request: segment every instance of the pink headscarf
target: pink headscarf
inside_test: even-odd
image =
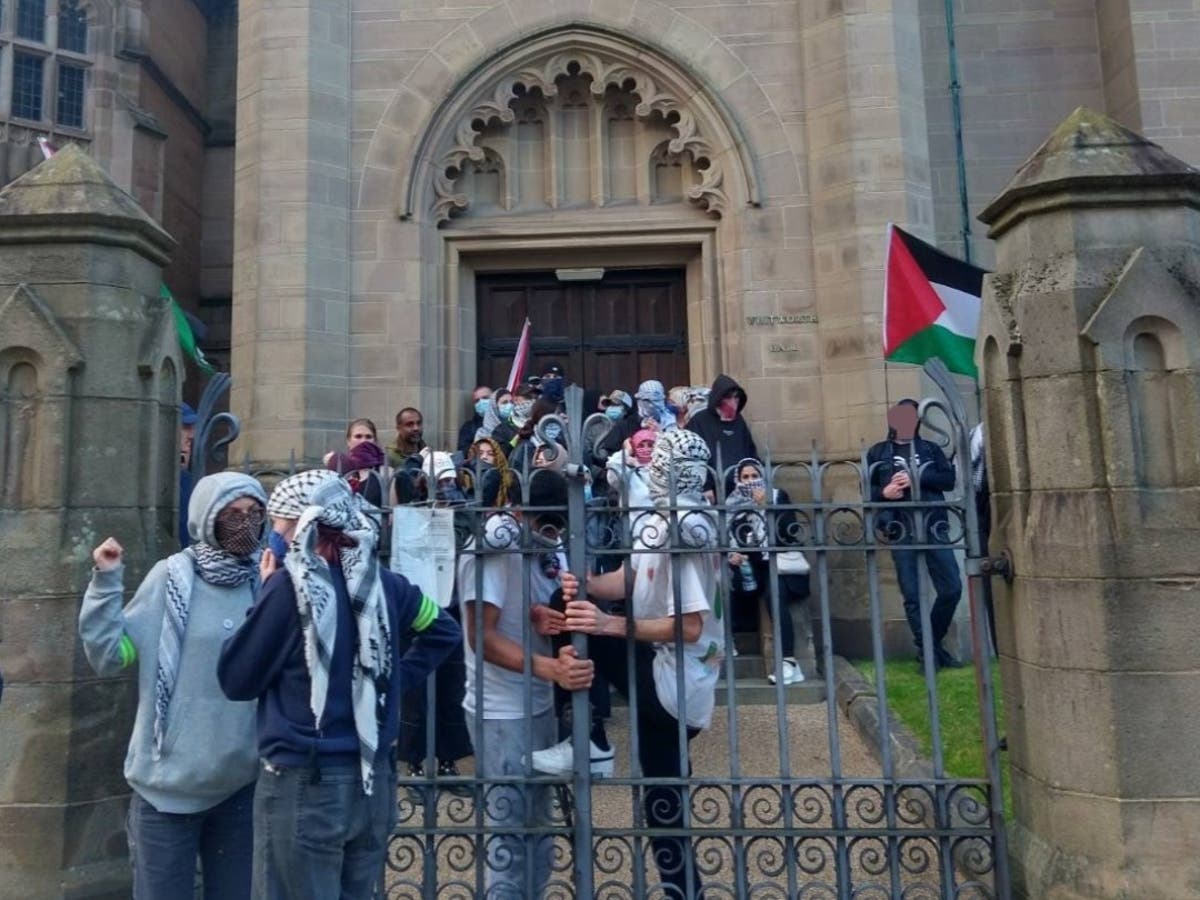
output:
[[[648,465],[651,459],[654,444],[658,438],[658,433],[651,429],[641,429],[633,434],[631,441],[635,457],[640,465]],[[639,450],[639,444],[643,444],[648,441],[650,446]]]

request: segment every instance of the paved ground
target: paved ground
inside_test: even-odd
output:
[[[918,814],[929,799],[913,789],[895,796],[893,808],[897,826],[912,833],[892,839],[852,837],[839,843],[833,834],[830,746],[826,706],[791,706],[785,710],[791,791],[791,827],[785,830],[780,759],[780,728],[774,707],[743,707],[737,712],[735,745],[726,709],[718,709],[712,728],[693,740],[692,757],[697,786],[692,791],[692,828],[702,833],[695,843],[709,898],[753,897],[757,900],[838,897],[839,874],[854,897],[879,898],[902,895],[909,900],[927,900],[954,896],[952,888],[940,889],[938,844],[919,832]],[[422,832],[426,810],[412,805],[401,788],[400,822],[390,850],[389,899],[464,900],[477,897],[478,843],[487,832],[477,819],[474,801],[442,794],[437,805],[436,837]],[[596,897],[638,898],[633,885],[658,881],[645,841],[633,837],[635,794],[630,784],[598,782],[592,790]],[[847,778],[877,778],[880,770],[854,730],[839,716],[837,725],[842,775]],[[844,806],[848,827],[879,827],[885,824],[881,791],[873,786],[846,788]],[[557,826],[553,837],[559,874],[543,896],[567,900],[576,896],[571,881],[572,851],[560,806],[556,805]],[[609,732],[617,751],[617,781],[629,773],[627,710],[618,709]],[[436,853],[438,863],[431,894],[425,891],[425,859]],[[959,898],[986,898],[991,894],[960,887]],[[737,892],[738,870],[745,872],[744,895]],[[838,867],[838,848],[845,850],[848,865]],[[739,769],[730,772],[735,746]],[[731,773],[746,779],[735,789]],[[640,894],[658,900],[660,890]]]

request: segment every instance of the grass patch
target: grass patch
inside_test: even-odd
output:
[[[974,668],[967,666],[960,669],[945,669],[938,672],[937,682],[944,766],[948,775],[960,778],[987,779]],[[884,678],[890,714],[900,720],[916,737],[926,758],[932,758],[932,733],[930,725],[927,693],[923,673],[912,660],[898,660],[885,663]],[[1007,751],[1000,754],[1005,821],[1012,821],[1012,804]],[[999,666],[992,663],[992,676],[997,705],[997,717],[1001,736],[1005,733],[1002,700],[999,690]],[[875,667],[872,661],[854,661],[854,665],[874,688],[875,682]]]

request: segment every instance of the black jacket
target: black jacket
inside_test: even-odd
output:
[[[462,424],[458,435],[457,452],[461,454],[465,455],[473,443],[478,429],[482,427],[483,423],[483,417],[477,414],[470,419]]]
[[[613,423],[612,427],[600,444],[601,449],[611,456],[622,451],[624,442],[632,437],[641,428],[641,418],[635,409],[626,413],[624,417]]]
[[[699,435],[708,446],[711,455],[710,464],[715,470],[718,465],[718,450],[721,468],[728,469],[744,458],[760,458],[750,427],[741,414],[747,403],[746,391],[730,376],[721,374],[713,382],[707,408],[696,413],[688,423],[687,429]],[[730,422],[722,421],[717,409],[722,397],[735,388],[742,394],[737,416]]]
[[[954,488],[956,480],[955,468],[936,444],[917,436],[910,442],[899,442],[889,438],[872,446],[867,459],[870,476],[871,501],[878,503],[912,501],[912,491],[908,489],[898,501],[890,501],[884,497],[883,490],[895,473],[902,470],[906,464],[914,475],[920,479],[920,499],[923,503],[944,501],[944,492]],[[903,510],[877,512],[876,526],[893,539],[915,540],[911,513]],[[925,522],[931,540],[946,540],[945,524],[949,519],[944,507],[928,511]]]

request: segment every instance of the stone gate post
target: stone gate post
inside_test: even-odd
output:
[[[998,581],[996,604],[1016,819],[1011,842],[1018,896],[1029,898],[1175,900],[1200,893],[1200,571],[1200,172],[1103,116],[1081,108],[1064,121],[981,216],[997,243],[997,271],[987,279],[978,355],[982,372],[995,523],[991,550],[1010,552],[1016,577],[1008,588]]]
[[[129,897],[129,879],[123,821],[129,793],[121,771],[132,717],[133,679],[97,679],[89,669],[75,632],[79,603],[91,566],[90,549],[107,534],[116,535],[127,550],[130,585],[136,585],[150,564],[173,549],[178,475],[178,420],[181,362],[170,309],[158,298],[161,271],[175,242],[81,150],[72,145],[0,191],[0,667],[7,683],[0,709],[0,896],[28,898]]]

